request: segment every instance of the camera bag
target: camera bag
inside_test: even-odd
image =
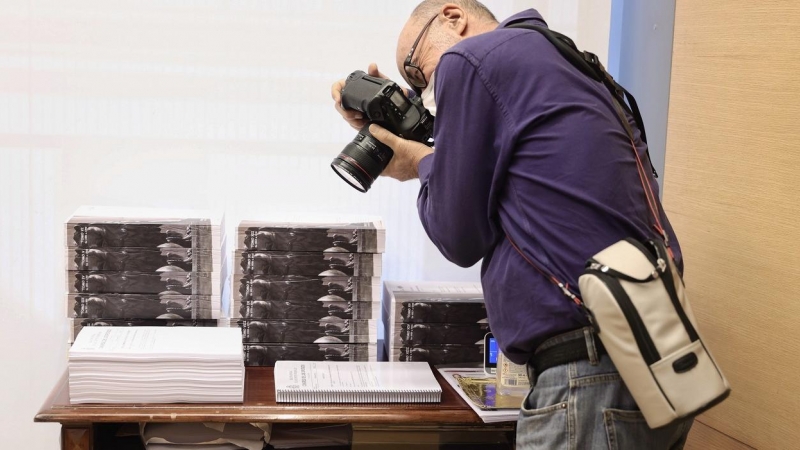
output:
[[[580,298],[569,287],[528,258],[507,235],[512,245],[528,263],[559,287],[566,297],[585,310],[595,330],[650,427],[658,428],[701,413],[726,399],[730,392],[730,386],[699,334],[697,324],[686,294],[684,284],[670,248],[668,236],[661,224],[658,202],[635,146],[634,134],[623,110],[633,116],[644,143],[646,139],[642,118],[634,97],[612,79],[594,54],[578,50],[571,39],[546,27],[517,23],[506,27],[528,29],[541,33],[556,47],[561,54],[583,73],[608,88],[618,115],[630,141],[639,175],[658,238],[644,241],[628,238],[611,245],[589,259],[579,281]],[[627,97],[630,107],[625,102]]]

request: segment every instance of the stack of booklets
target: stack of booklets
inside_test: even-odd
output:
[[[213,224],[207,213],[200,211],[181,211],[128,208],[82,207],[66,222],[66,239],[67,299],[70,318],[70,343],[84,326],[216,326],[220,308],[220,272],[219,226]]]
[[[441,401],[442,390],[428,363],[361,362],[357,363],[302,361],[280,361],[275,366],[276,402],[330,403],[428,403]]]
[[[380,219],[368,220],[293,216],[276,219],[239,221],[236,228],[236,249],[232,252],[231,301],[231,326],[242,328],[246,364],[252,366],[273,366],[278,360],[345,361],[368,361],[377,359],[377,324],[380,308],[380,278],[382,271],[382,254],[385,244],[385,229]]]
[[[244,369],[240,330],[230,328],[115,327],[86,327],[79,334],[69,351],[68,373],[70,403],[230,403],[243,401]]]
[[[426,361],[435,365],[462,365],[466,363],[483,363],[483,341],[486,334],[490,331],[480,283],[452,282],[385,282],[383,307],[385,359],[392,361]]]

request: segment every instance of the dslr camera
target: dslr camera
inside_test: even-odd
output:
[[[343,180],[361,192],[367,192],[374,181],[386,167],[393,156],[393,151],[370,134],[369,125],[373,123],[378,124],[397,136],[431,146],[434,118],[423,105],[419,97],[409,99],[395,82],[371,76],[362,71],[355,71],[349,75],[342,91],[342,104],[344,108],[361,112],[368,122],[333,161],[330,166]]]

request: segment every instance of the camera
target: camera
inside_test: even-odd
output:
[[[374,123],[405,139],[432,145],[434,118],[423,105],[419,97],[409,99],[398,85],[393,81],[370,76],[362,71],[355,71],[349,75],[342,91],[342,104],[344,108],[361,112],[368,122],[333,161],[330,166],[343,180],[361,192],[367,192],[374,181],[386,167],[393,156],[393,151],[370,134],[369,125]]]

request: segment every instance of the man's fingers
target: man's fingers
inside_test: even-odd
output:
[[[368,75],[384,79],[388,79],[388,77],[380,72],[378,68],[376,63],[371,63],[368,67]]]
[[[363,114],[355,110],[348,110],[343,108],[340,103],[335,103],[335,108],[347,121],[354,120],[359,120],[363,119]]]
[[[350,126],[356,130],[356,131],[360,131],[367,123],[367,121],[365,120],[355,120],[357,121],[353,121],[349,122]]]
[[[341,91],[345,85],[345,81],[346,80],[342,79],[337,81],[332,85],[331,90],[331,95],[333,99],[337,105],[341,102]]]
[[[363,118],[363,114],[357,111],[344,109],[341,103],[341,92],[345,84],[345,80],[343,79],[334,83],[331,88],[331,95],[334,102],[335,109],[340,113],[340,115],[354,127],[360,128],[364,124],[360,122]]]
[[[384,79],[390,79],[386,75],[382,74],[378,69],[377,64],[371,63],[368,68],[368,75]],[[411,97],[412,90],[408,88],[402,88],[407,97]]]
[[[399,138],[378,125],[372,123],[369,128],[370,133],[377,139],[384,144],[388,146],[394,150],[397,144],[399,144]]]

